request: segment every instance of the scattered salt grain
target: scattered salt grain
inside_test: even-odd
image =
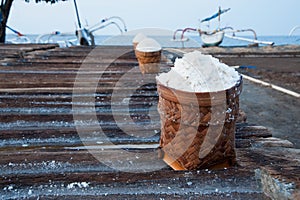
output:
[[[89,183],[85,182],[80,182],[82,183],[78,182],[73,182],[75,183],[71,183],[67,185],[67,186],[68,189],[72,189],[76,187],[76,186],[80,188],[87,188],[89,185]]]

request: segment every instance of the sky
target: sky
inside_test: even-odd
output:
[[[160,28],[175,31],[176,29],[189,27],[198,28],[203,28],[204,24],[200,26],[199,20],[208,17],[216,12],[219,6],[224,9],[231,8],[231,10],[221,16],[221,27],[230,26],[236,29],[242,29],[251,28],[255,30],[258,35],[288,35],[291,29],[296,26],[300,25],[300,15],[299,11],[300,5],[300,0],[183,0],[185,1],[173,0],[77,0],[81,21],[83,26],[90,26],[105,18],[113,16],[118,16],[125,20],[128,31],[144,28]],[[14,0],[13,6],[9,18],[8,25],[25,34],[38,34],[49,33],[54,31],[67,32],[74,32],[76,27],[76,18],[73,0],[57,3],[52,5],[43,2],[38,4],[33,0],[29,4],[22,0]],[[98,34],[108,35],[119,33],[119,31],[114,25],[96,32]],[[217,22],[211,22],[210,27],[217,26]],[[300,30],[296,32],[300,34]]]

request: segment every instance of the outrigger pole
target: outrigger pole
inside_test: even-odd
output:
[[[78,24],[79,29],[77,30],[76,31],[76,35],[78,39],[80,45],[88,46],[91,45],[90,41],[89,40],[90,37],[92,40],[92,45],[93,43],[94,45],[94,40],[92,35],[90,33],[89,34],[87,30],[82,28],[79,15],[78,9],[77,5],[76,0],[74,0],[74,4],[77,18]]]
[[[75,9],[78,23],[79,29],[83,28],[81,26],[81,24],[79,14],[77,5],[76,0],[74,0]]]
[[[6,26],[7,28],[19,36],[24,36],[22,33],[12,28],[7,25]]]

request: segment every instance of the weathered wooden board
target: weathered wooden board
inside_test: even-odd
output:
[[[100,47],[95,50],[89,47],[78,47],[63,49],[51,46],[30,46],[0,45],[0,68],[0,199],[41,198],[54,199],[58,198],[75,199],[188,199],[268,199],[267,195],[274,198],[285,197],[291,199],[299,193],[299,178],[292,174],[299,174],[299,151],[291,148],[283,148],[281,143],[276,147],[272,147],[271,132],[264,127],[243,123],[237,125],[236,136],[237,155],[239,165],[228,169],[184,171],[173,171],[159,159],[157,149],[160,131],[160,122],[156,108],[158,98],[154,76],[148,77],[139,73],[136,59],[131,47]],[[76,128],[74,105],[82,111],[81,116],[85,125]],[[81,88],[74,92],[74,80],[79,81]],[[162,70],[168,70],[170,66],[167,62],[162,64]],[[93,126],[92,118],[96,112],[97,125]],[[117,124],[114,117],[125,118]],[[116,84],[123,76],[124,85]],[[112,101],[113,97],[120,98],[124,101]],[[176,54],[165,50],[163,54]],[[15,54],[22,50],[22,57]],[[100,126],[105,135],[99,133]],[[132,135],[126,133],[124,129],[129,131]],[[285,187],[277,188],[284,183]],[[97,87],[92,91],[91,86]],[[126,94],[132,94],[125,98]],[[134,84],[140,87],[135,88]]]

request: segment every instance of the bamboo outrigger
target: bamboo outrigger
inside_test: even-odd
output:
[[[204,19],[200,21],[201,23],[205,22],[209,22],[209,21],[218,17],[218,19],[219,25],[217,29],[210,31],[203,30],[199,28],[190,28],[178,29],[174,32],[173,39],[175,41],[184,41],[188,40],[184,37],[185,32],[198,32],[202,41],[204,47],[215,46],[217,46],[221,44],[225,36],[226,37],[233,39],[245,41],[252,43],[254,43],[250,46],[258,46],[258,44],[273,45],[274,45],[274,42],[263,41],[257,40],[257,36],[255,31],[252,29],[247,29],[235,30],[231,27],[228,27],[220,28],[220,18],[221,14],[228,12],[230,8],[222,10],[219,6],[219,11],[215,14],[210,17]],[[239,32],[252,32],[254,36],[254,38],[252,39],[234,36],[236,35],[234,34]],[[176,39],[176,36],[178,32],[182,32],[180,40]],[[232,35],[226,34],[228,33],[232,33]]]

